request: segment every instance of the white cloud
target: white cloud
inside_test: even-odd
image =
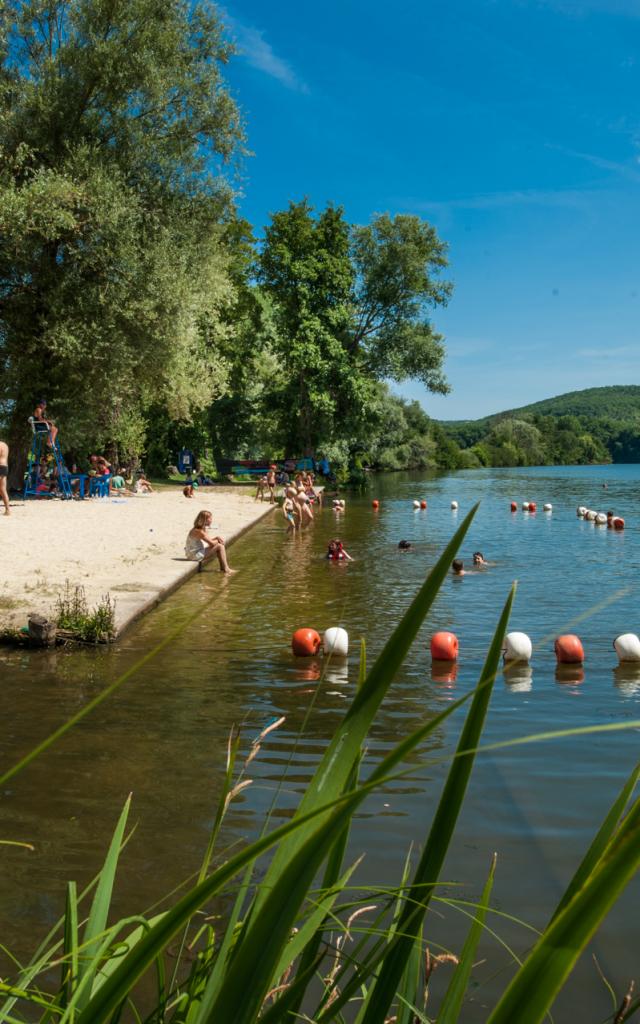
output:
[[[304,93],[308,92],[307,86],[299,77],[289,63],[275,53],[270,43],[266,40],[264,31],[256,27],[245,25],[232,17],[227,12],[225,19],[236,38],[240,55],[253,67],[278,81],[287,88]]]
[[[484,193],[441,201],[427,201],[409,202],[414,209],[427,211],[444,212],[456,209],[467,210],[487,210],[517,206],[580,207],[597,196],[601,196],[601,191],[572,189],[558,190],[546,190],[530,189],[528,190],[512,190],[500,192]]]

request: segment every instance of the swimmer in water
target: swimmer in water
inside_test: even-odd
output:
[[[409,541],[405,540],[401,540],[398,544],[398,549],[402,551],[406,551],[410,550],[412,545]]]
[[[473,555],[473,566],[485,567],[489,566],[490,563],[485,560],[483,555],[480,551],[476,551]]]
[[[452,563],[452,571],[454,576],[459,576],[470,575],[475,574],[473,570],[465,570],[463,560],[459,559],[455,559]]]
[[[353,559],[344,548],[341,539],[330,540],[327,551],[326,559],[332,561],[353,561]]]

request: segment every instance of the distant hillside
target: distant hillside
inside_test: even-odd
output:
[[[475,420],[440,421],[445,429],[459,427],[468,424],[487,427],[504,418],[529,418],[535,415],[572,416],[586,416],[590,418],[603,418],[620,422],[640,422],[640,385],[618,385],[588,389],[567,393],[521,407],[500,412]]]
[[[442,421],[437,425],[449,442],[460,449],[458,464],[471,466],[475,463],[485,465],[582,464],[606,462],[640,463],[640,385],[619,385],[575,391],[475,420],[457,421]]]

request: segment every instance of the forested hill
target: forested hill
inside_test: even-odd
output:
[[[640,421],[640,385],[618,385],[586,389],[567,393],[514,409],[499,412],[475,421],[445,421],[441,423],[446,429],[459,427],[465,424],[478,424],[489,425],[506,418],[530,419],[533,415],[572,416],[585,416],[595,418],[606,418],[614,421],[627,422]]]
[[[478,420],[441,422],[439,425],[450,442],[459,448],[461,463],[467,465],[587,464],[613,461],[623,463],[640,462],[640,385],[619,385],[571,392],[515,409],[506,410]]]

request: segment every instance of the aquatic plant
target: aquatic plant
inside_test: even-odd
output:
[[[91,643],[107,642],[115,637],[115,604],[109,594],[104,595],[93,609],[89,608],[84,588],[80,585],[73,587],[68,579],[56,602],[56,623],[59,630],[67,631],[76,639]]]
[[[471,928],[459,954],[433,955],[424,918],[438,891],[444,860],[451,842],[480,743],[515,589],[511,590],[498,621],[477,686],[397,744],[361,779],[362,749],[378,709],[433,602],[476,510],[467,515],[369,672],[363,648],[356,696],[335,732],[292,819],[270,831],[267,820],[262,836],[225,861],[214,866],[216,842],[228,806],[250,783],[247,773],[272,725],[256,738],[238,771],[239,734],[229,739],[223,790],[197,881],[165,910],[150,916],[135,915],[109,923],[109,909],[119,856],[126,839],[129,799],[120,816],[102,870],[83,894],[69,883],[64,914],[12,982],[1,982],[0,1024],[31,1020],[64,1024],[115,1024],[129,1020],[151,1024],[292,1024],[296,1022],[378,1024],[453,1024],[461,1018],[479,940],[490,910],[495,857],[479,901],[470,907]],[[584,948],[640,864],[640,798],[630,803],[640,770],[638,765],[629,777],[541,935],[488,1016],[488,1024],[533,1024],[544,1019]],[[344,865],[352,814],[375,789],[414,770],[399,767],[424,739],[466,704],[468,708],[438,805],[413,872],[408,859],[399,882],[363,900],[350,885],[359,862]],[[453,973],[438,1007],[427,1002],[432,972],[445,961]],[[212,899],[236,893],[220,935],[208,913]],[[629,994],[610,1018],[620,1024],[638,1013],[640,1003]],[[170,970],[166,952],[176,944],[180,954]],[[259,879],[254,867],[265,852],[270,855]],[[154,976],[153,998],[139,981]],[[87,918],[81,925],[82,905],[92,895]],[[491,749],[524,741],[520,739],[492,745]],[[52,970],[58,971],[58,984],[51,985]],[[0,783],[16,772],[17,766],[4,774]]]

